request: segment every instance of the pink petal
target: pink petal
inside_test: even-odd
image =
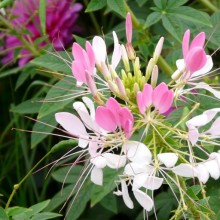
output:
[[[133,116],[129,109],[126,107],[122,107],[119,111],[119,122],[123,129],[126,127],[128,121],[130,121],[132,126],[133,126],[133,120],[134,122]]]
[[[151,103],[152,105],[152,101],[153,90],[152,86],[150,84],[146,84],[144,85],[143,94],[143,100],[145,104],[145,105],[147,108],[150,107]]]
[[[72,53],[75,61],[76,60],[83,62],[83,58],[84,60],[83,55],[83,49],[78,43],[74,42],[72,48]]]
[[[191,74],[196,71],[197,71],[202,68],[203,68],[207,61],[206,54],[203,48],[199,47],[194,47],[196,48],[192,48],[188,53],[185,60],[186,66],[186,67],[190,72]]]
[[[140,190],[134,190],[133,192],[135,197],[138,202],[147,212],[151,211],[154,205],[153,201],[147,194]]]
[[[116,120],[112,112],[108,109],[104,107],[100,106],[96,109],[96,111],[95,120],[99,126],[106,130],[107,131],[111,132],[115,131],[115,130],[117,126]]]
[[[184,59],[185,59],[189,49],[190,34],[190,30],[187,30],[184,34],[182,42],[182,47],[183,55]]]
[[[132,21],[131,14],[129,13],[127,13],[126,20],[126,34],[127,42],[130,43],[132,42]]]
[[[141,114],[144,114],[146,110],[146,108],[145,104],[143,100],[143,93],[139,91],[138,92],[136,98],[138,107]]]
[[[166,112],[170,109],[173,102],[174,94],[172,90],[170,90],[166,92],[163,96],[160,101],[159,112],[161,114],[165,113]]]
[[[218,117],[213,123],[211,126],[211,128],[207,131],[205,132],[208,133],[209,133],[214,136],[220,135],[220,117]]]
[[[90,65],[90,69],[93,69],[95,66],[95,55],[92,47],[90,43],[90,42],[87,41],[86,44],[86,49],[90,64],[89,67]]]
[[[167,85],[163,82],[161,83],[154,89],[153,94],[153,103],[156,109],[159,109],[161,100],[163,96],[168,90],[168,89]]]
[[[133,130],[133,124],[134,124],[131,120],[127,120],[123,128],[124,132],[126,136],[127,140],[130,139],[131,134]]]
[[[204,32],[200,32],[193,40],[191,44],[190,45],[190,50],[195,47],[203,47],[205,42],[205,33]]]
[[[102,186],[103,184],[103,173],[102,169],[100,169],[94,166],[94,167],[91,172],[91,181],[97,185],[98,185]]]
[[[79,61],[76,60],[72,62],[72,72],[75,78],[78,82],[81,82],[86,83],[85,69],[83,65],[84,64]]]
[[[119,112],[121,108],[119,102],[118,104],[117,100],[111,97],[111,99],[110,97],[106,103],[106,108],[110,110],[114,116],[114,117],[116,121],[117,125],[121,125],[120,123]]]

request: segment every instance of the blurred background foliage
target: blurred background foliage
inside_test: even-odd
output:
[[[158,63],[160,70],[160,79],[166,80],[175,69],[175,61],[181,57],[181,40],[186,29],[190,29],[193,35],[201,31],[206,33],[207,43],[206,48],[213,57],[216,70],[219,64],[220,20],[220,0],[214,0],[115,0],[91,0],[75,1],[65,0],[69,5],[60,7],[61,1],[56,1],[56,9],[60,9],[60,14],[51,13],[49,10],[53,1],[35,0],[31,3],[38,3],[31,9],[26,7],[27,12],[24,22],[15,11],[16,4],[22,3],[25,11],[26,0],[5,0],[0,3],[1,10],[0,19],[1,60],[0,75],[0,196],[0,219],[41,219],[59,218],[57,214],[65,202],[68,201],[61,212],[68,220],[81,219],[143,219],[143,213],[142,208],[136,205],[134,210],[127,210],[121,199],[113,196],[111,192],[116,185],[111,180],[111,170],[106,170],[105,183],[103,188],[90,184],[90,180],[86,180],[82,186],[80,185],[84,177],[82,164],[71,166],[75,158],[69,157],[62,162],[58,161],[52,171],[50,163],[59,159],[77,144],[72,140],[64,140],[58,136],[50,136],[57,124],[54,118],[54,113],[64,109],[71,109],[74,98],[74,92],[73,79],[68,77],[71,73],[70,63],[72,59],[71,50],[71,44],[73,40],[84,46],[85,40],[91,40],[94,35],[100,35],[105,38],[110,52],[112,48],[112,30],[116,31],[120,41],[125,43],[125,16],[128,11],[132,14],[133,24],[133,45],[137,50],[142,60],[143,68],[151,56],[158,40],[162,36],[166,37],[162,55]],[[158,213],[158,219],[169,219],[170,212],[177,207],[177,203],[172,194],[165,185],[155,196],[155,202]],[[218,206],[220,202],[220,188],[215,186],[218,182],[210,181],[206,187],[207,193],[210,197],[210,203],[213,210],[216,214],[216,218],[220,220],[220,212]],[[33,175],[25,176],[44,156],[46,158],[33,171]],[[68,10],[78,3],[77,17]],[[20,186],[10,202],[9,199],[15,184]],[[194,197],[199,196],[200,190],[193,188],[189,190]],[[68,33],[70,38],[62,38],[62,32]],[[206,101],[203,105],[219,105]],[[69,20],[76,19],[68,26],[63,24],[68,24]],[[149,214],[151,219],[155,219],[153,212]],[[218,77],[209,80],[219,82]],[[13,208],[6,210],[2,209],[9,206]],[[66,18],[59,26],[59,21]],[[37,207],[30,207],[39,202]],[[32,37],[34,30],[37,34]],[[15,45],[11,42],[20,42]],[[54,22],[48,22],[54,18]],[[65,47],[67,51],[61,51]],[[70,29],[72,33],[66,31]],[[20,182],[25,177],[24,181]]]

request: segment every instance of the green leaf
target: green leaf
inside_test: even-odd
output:
[[[152,12],[147,18],[146,23],[145,21],[144,27],[147,28],[156,23],[160,20],[161,20],[162,16],[162,14],[158,12]]]
[[[186,6],[181,6],[181,7],[174,9],[176,10],[172,12],[172,14],[179,18],[192,23],[196,24],[200,24],[205,25],[211,27],[212,27],[211,20],[210,22],[210,17],[205,13],[190,7]],[[174,16],[173,19],[175,19]]]
[[[100,9],[101,9],[106,6],[107,2],[107,0],[91,0],[88,5],[85,11],[85,12],[89,12],[96,11]]]
[[[16,106],[13,106],[11,109],[12,112],[14,112],[22,114],[27,114],[38,113],[42,104],[43,103],[37,102],[35,101],[37,100],[27,100],[25,101],[20,104]]]
[[[166,4],[167,0],[154,0],[154,4],[155,4],[157,8],[162,9],[164,9]]]
[[[29,76],[29,75],[26,71],[22,71],[19,75],[17,80],[16,83],[15,90],[17,90],[25,81]]]
[[[180,7],[180,6],[185,4],[185,3],[189,1],[187,0],[177,0],[179,1],[173,0],[168,0],[167,4],[167,8],[171,9]]]
[[[157,214],[158,219],[168,220],[171,212],[174,206],[175,202],[175,200],[171,192],[169,191],[167,192],[163,192],[157,195],[154,200],[155,202],[156,211],[158,209]]]
[[[13,206],[15,207],[11,207],[7,209],[7,212],[8,216],[14,216],[18,215],[27,211],[28,209],[23,207]]]
[[[46,33],[46,0],[40,0],[39,11],[40,22],[43,35],[47,34]]]
[[[61,183],[72,183],[74,185],[76,184],[80,177],[80,174],[83,168],[84,167],[80,165],[76,165],[72,167],[69,167],[71,166],[61,168],[52,173],[52,177],[57,181]]]
[[[74,147],[78,145],[78,142],[75,140],[70,140],[72,139],[68,140],[61,141],[57,144],[52,147],[50,151],[52,153],[62,150],[67,147]]]
[[[3,0],[0,4],[0,8],[4,8],[8,6],[14,2],[14,0]]]
[[[32,210],[33,215],[34,215],[40,212],[46,208],[50,202],[50,200],[46,200],[46,201],[41,202],[34,205],[29,208]]]
[[[162,23],[165,29],[175,38],[180,42],[181,42],[181,40],[177,33],[177,27],[174,22],[176,22],[173,19],[168,16],[163,16],[162,19]]]
[[[107,0],[108,5],[110,9],[111,9],[120,15],[124,18],[126,17],[126,10],[124,2],[124,0]]]
[[[149,0],[136,0],[137,3],[139,7],[141,7]]]
[[[118,175],[122,173],[122,169],[116,170],[108,168],[106,168],[103,170],[104,176],[103,186],[99,186],[95,185],[92,194],[91,201],[91,205],[92,207],[99,202],[108,194],[112,191],[113,191],[116,186],[115,181],[118,177]]]
[[[90,199],[92,190],[94,185],[89,181],[88,181],[84,183],[82,188],[80,189],[79,193],[76,198],[73,198],[73,200],[69,202],[69,204],[67,210],[66,219],[69,220],[75,220],[79,218],[79,217],[82,213],[86,207],[87,204]]]
[[[200,185],[194,185],[190,187],[189,187],[186,192],[187,195],[194,200],[198,200],[199,198],[197,196],[201,190],[202,190]]]
[[[72,73],[71,68],[72,56],[70,53],[66,54],[65,52],[54,52],[54,54],[49,54],[43,55],[32,60],[31,63],[38,66],[43,67],[47,69],[51,70],[54,72],[59,71],[66,74],[71,75]],[[52,76],[52,73],[51,74]]]
[[[74,91],[75,87],[75,83],[74,79],[69,77],[65,77],[65,78],[56,83],[49,91],[46,96],[44,101],[39,112],[38,118],[40,119],[53,112],[57,112],[65,110],[65,107],[69,104],[73,102],[74,98],[71,97],[71,93],[73,97],[73,95],[76,95],[76,91]]]
[[[112,192],[110,193],[102,199],[100,203],[103,207],[112,212],[116,214],[118,213],[117,200],[117,198]]]
[[[33,215],[35,216],[30,219],[32,220],[46,220],[51,219],[62,216],[61,214],[49,212],[42,212],[44,213],[39,213],[35,215]]]
[[[6,213],[4,209],[1,207],[0,208],[0,220],[9,220],[9,218]]]
[[[46,116],[41,118],[40,121],[41,122],[36,121],[33,127],[32,131],[33,131],[31,135],[31,147],[32,149],[36,147],[40,142],[48,136],[48,133],[50,133],[55,129],[53,128],[57,125],[57,121],[56,123],[54,113],[55,112],[51,113]],[[39,123],[42,122],[46,124]],[[49,126],[50,125],[52,126]]]
[[[86,43],[86,39],[78,36],[77,35],[73,35],[77,43],[81,45],[83,47],[84,47]]]
[[[0,73],[0,78],[8,77],[8,76],[16,74],[22,69],[21,67],[17,67],[15,68],[11,68],[8,70],[4,71]]]

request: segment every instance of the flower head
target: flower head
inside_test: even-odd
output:
[[[63,47],[70,46],[73,40],[72,36],[71,36],[73,32],[79,30],[79,27],[75,26],[75,23],[81,9],[82,9],[82,5],[78,3],[72,4],[70,0],[65,0],[61,1],[57,0],[47,0],[46,15],[46,33],[50,41],[53,45],[56,50],[62,50]],[[12,15],[13,19],[11,22],[14,29],[20,34],[22,33],[21,37],[25,39],[28,43],[33,45],[35,41],[39,38],[43,36],[41,31],[39,14],[38,13],[40,0],[16,0],[13,8],[9,9],[8,12]],[[4,63],[10,62],[13,58],[13,55],[15,51],[15,48],[20,48],[19,66],[25,65],[28,61],[34,57],[33,52],[26,48],[24,46],[17,36],[10,34],[6,34],[6,48],[9,50],[3,60]],[[41,48],[46,45],[46,41],[43,41],[37,45]]]

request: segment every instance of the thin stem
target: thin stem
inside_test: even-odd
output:
[[[101,29],[98,22],[97,21],[97,20],[93,13],[90,12],[89,15],[91,19],[96,31],[98,35],[102,35]],[[83,0],[84,4],[87,6],[88,5],[88,1],[87,0]]]
[[[198,2],[199,2],[209,9],[211,12],[217,12],[219,9],[213,4],[212,4],[210,0],[198,0]]]
[[[173,70],[162,56],[160,56],[157,63],[160,69],[161,69],[169,76],[171,76],[174,72],[174,70]]]
[[[18,184],[15,184],[12,192],[6,204],[5,209],[9,208],[11,202],[15,194],[21,185],[32,173],[39,164],[52,152],[50,151],[42,158],[41,159],[41,160],[37,162],[37,163],[24,177]]]

